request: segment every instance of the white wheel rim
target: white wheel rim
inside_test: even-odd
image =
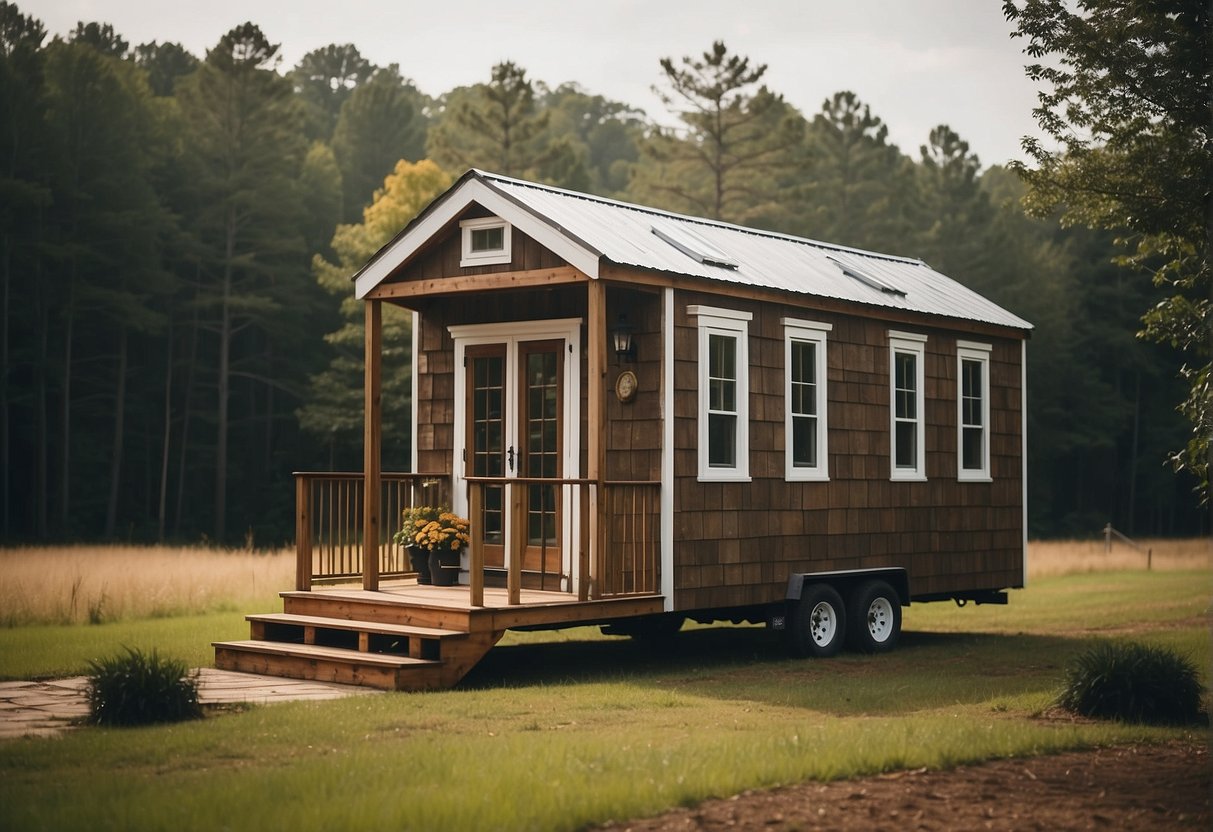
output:
[[[832,605],[825,601],[821,601],[814,606],[810,618],[811,637],[818,647],[825,647],[833,642],[837,629],[837,619]]]
[[[883,643],[889,639],[893,630],[893,609],[889,600],[884,597],[878,597],[870,604],[867,614],[867,623],[870,636],[877,643]]]

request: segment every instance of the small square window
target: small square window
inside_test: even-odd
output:
[[[497,216],[470,220],[465,220],[460,223],[462,238],[462,246],[461,267],[510,263],[512,258],[511,247],[511,225]]]

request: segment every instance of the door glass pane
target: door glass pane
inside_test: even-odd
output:
[[[496,477],[505,476],[503,390],[504,357],[500,355],[471,357],[472,396],[470,473],[474,476]],[[485,487],[482,523],[486,542],[498,544],[503,543],[504,495],[502,486],[491,485]]]
[[[559,420],[558,416],[559,372],[559,353],[554,350],[526,352],[523,363],[524,381],[523,399],[526,404],[524,431],[526,448],[523,476],[554,478],[559,476]],[[557,541],[556,502],[558,486],[533,484],[528,487],[528,517],[527,528],[528,544],[554,546]]]

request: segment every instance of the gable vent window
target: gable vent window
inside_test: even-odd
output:
[[[702,264],[736,271],[739,266],[738,262],[713,245],[700,235],[686,228],[670,225],[654,226],[650,228],[654,235],[684,254]]]
[[[511,225],[497,216],[460,221],[462,240],[461,267],[510,263],[512,258],[511,247]]]

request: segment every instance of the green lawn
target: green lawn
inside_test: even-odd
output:
[[[751,627],[694,628],[679,635],[672,651],[662,654],[585,629],[508,635],[455,692],[388,695],[331,702],[274,705],[177,726],[125,730],[88,728],[58,739],[0,741],[0,829],[386,829],[563,829],[647,814],[750,788],[922,766],[943,767],[992,757],[1039,754],[1100,744],[1157,741],[1188,736],[1190,730],[1073,722],[1047,711],[1066,660],[1096,638],[1127,637],[1177,647],[1197,659],[1208,685],[1210,574],[1194,573],[1086,575],[1040,580],[1005,607],[915,606],[907,611],[902,647],[886,657],[843,656],[827,661],[787,659],[773,634]],[[0,631],[0,654],[36,654],[35,641],[53,652],[41,673],[104,647],[105,626]],[[192,619],[133,622],[114,641],[173,653],[199,625],[239,625],[218,614]],[[88,648],[73,654],[48,642],[92,639]],[[206,633],[204,639],[230,637],[227,631]]]

